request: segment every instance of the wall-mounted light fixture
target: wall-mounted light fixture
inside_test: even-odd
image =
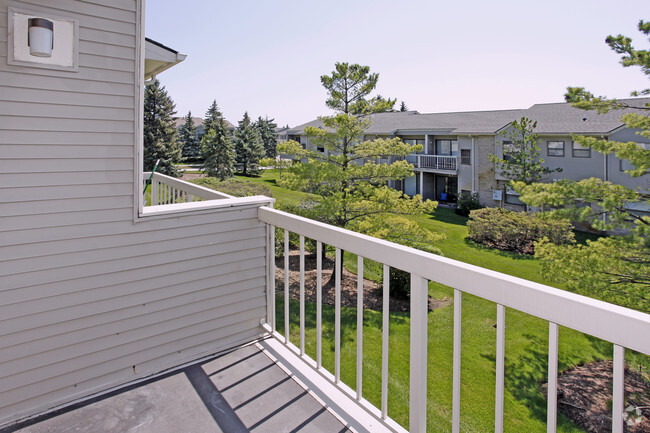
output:
[[[31,55],[41,57],[51,57],[54,44],[54,26],[52,21],[42,18],[30,18],[28,21],[28,43]]]
[[[44,16],[41,11],[32,11],[9,6],[7,10],[8,14],[7,45],[7,63],[11,65],[52,69],[78,72],[79,20],[69,17],[58,16],[50,14]]]

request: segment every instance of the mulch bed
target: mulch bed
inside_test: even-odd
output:
[[[322,273],[322,302],[326,305],[334,305],[335,299],[335,280],[332,276],[334,267],[334,260],[323,256]],[[341,305],[345,307],[357,307],[357,276],[344,268],[341,277]],[[305,253],[305,298],[307,302],[316,302],[316,254]],[[382,311],[383,297],[380,293],[380,284],[364,279],[363,284],[363,293],[364,309]],[[299,251],[291,250],[289,256],[289,276],[290,284],[289,288],[290,298],[296,300],[300,299]],[[276,258],[276,293],[283,293],[285,276],[284,267],[284,257]],[[390,297],[389,302],[389,310],[395,312],[408,312],[410,308],[410,300]],[[429,297],[428,307],[429,311],[447,306],[452,303],[452,299],[446,297],[439,299]]]
[[[588,432],[592,433],[611,432],[612,420],[611,411],[612,389],[612,372],[613,362],[609,360],[594,362],[567,370],[558,377],[558,410]],[[635,433],[650,432],[650,388],[648,383],[640,372],[625,368],[625,407],[631,405],[641,408],[641,417],[629,417],[625,424],[625,432]],[[546,395],[546,385],[542,385],[543,391]]]

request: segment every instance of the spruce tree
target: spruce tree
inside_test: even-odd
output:
[[[400,108],[399,112],[404,112],[409,111],[407,106],[404,101],[401,101]]]
[[[203,122],[203,134],[207,134],[208,132],[217,128],[217,124],[222,120],[224,120],[222,114],[219,110],[215,99],[209,109],[206,111],[205,118]]]
[[[265,155],[265,150],[259,133],[251,122],[247,112],[239,123],[234,133],[234,140],[236,156],[236,161],[240,165],[243,176],[260,174],[260,161]]]
[[[277,131],[276,133],[277,124],[274,123],[274,119],[270,119],[267,117],[264,119],[260,116],[254,126],[259,133],[265,150],[265,156],[268,158],[275,158],[277,154]]]
[[[161,159],[156,172],[176,177],[180,174],[172,162],[179,162],[181,158],[181,149],[176,139],[177,133],[173,116],[175,112],[175,105],[165,89],[157,79],[145,87],[143,130],[143,142],[144,146],[143,165],[144,171],[151,171],[158,159]]]
[[[197,160],[200,156],[200,141],[197,132],[197,128],[192,118],[190,110],[185,118],[185,122],[179,129],[179,141],[182,145],[182,156],[184,160]]]
[[[201,140],[201,154],[204,159],[203,167],[202,168],[208,176],[215,177],[224,180],[233,176],[234,172],[235,153],[233,147],[231,136],[228,126],[218,108],[215,101],[209,111],[210,117],[210,127],[203,136]],[[208,120],[206,115],[206,121]]]

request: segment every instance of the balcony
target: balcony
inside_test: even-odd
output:
[[[624,365],[626,348],[650,356],[650,315],[631,310],[328,225],[259,205],[256,218],[267,230],[266,246],[259,253],[265,257],[266,292],[262,300],[266,313],[259,322],[265,338],[251,341],[231,352],[209,357],[73,407],[61,408],[50,416],[14,426],[32,432],[84,428],[88,431],[189,431],[258,432],[296,431],[425,432],[440,417],[448,417],[452,432],[460,432],[462,423],[461,398],[464,389],[462,363],[473,362],[463,350],[462,334],[474,331],[463,328],[463,300],[470,295],[493,302],[496,313],[496,343],[494,353],[494,394],[482,396],[494,404],[494,430],[502,433],[504,426],[504,390],[507,324],[505,311],[514,310],[548,321],[547,370],[548,391],[547,431],[556,432],[559,328],[566,327],[613,343],[612,431],[622,433],[624,425]],[[380,397],[375,405],[368,400],[364,391],[364,330],[363,270],[358,276],[355,335],[343,334],[341,294],[341,251],[357,255],[357,268],[364,270],[364,260],[377,262],[383,271],[384,291],[381,315],[381,369],[376,373]],[[431,369],[430,353],[438,349],[429,344],[428,282],[436,282],[453,288],[453,353],[451,361],[451,411],[449,415],[428,412],[427,377]],[[408,422],[401,425],[391,418],[389,383],[394,380],[389,369],[389,329],[396,318],[389,311],[388,274],[391,267],[410,272]],[[185,182],[154,175],[159,183],[152,191],[156,208],[173,207],[177,212],[193,210],[193,200],[234,199],[221,193],[208,194]],[[334,334],[331,340],[325,339],[323,322],[323,244],[334,248]],[[308,347],[308,333],[305,256],[307,242],[313,243],[316,260],[315,348]],[[291,304],[289,272],[285,272],[284,284],[276,288],[276,233],[280,233],[284,269],[290,269],[291,242],[296,243],[299,273],[299,301]],[[344,341],[351,338],[356,339],[356,385],[345,384],[342,379]],[[324,344],[333,347],[333,369],[325,369]],[[292,315],[297,318],[297,333],[291,332]]]
[[[458,156],[452,156],[429,155],[423,154],[414,154],[412,155],[408,155],[406,158],[409,163],[413,164],[415,169],[419,171],[443,172],[446,173],[456,173],[458,168]]]

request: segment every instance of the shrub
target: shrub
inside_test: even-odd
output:
[[[465,193],[459,197],[455,211],[456,214],[467,217],[469,216],[471,211],[474,210],[480,209],[484,207],[480,202],[478,193],[469,194]]]
[[[515,252],[522,254],[533,254],[535,241],[545,238],[555,244],[562,244],[573,243],[574,235],[571,224],[566,220],[544,220],[533,214],[511,211],[500,208],[484,208],[470,212],[470,219],[467,223],[469,238],[473,241],[499,250]]]
[[[261,195],[272,197],[271,188],[266,185],[253,182],[249,182],[235,178],[231,178],[221,181],[214,177],[204,177],[202,178],[190,180],[190,182],[202,186],[227,194],[237,197],[241,197]]]

